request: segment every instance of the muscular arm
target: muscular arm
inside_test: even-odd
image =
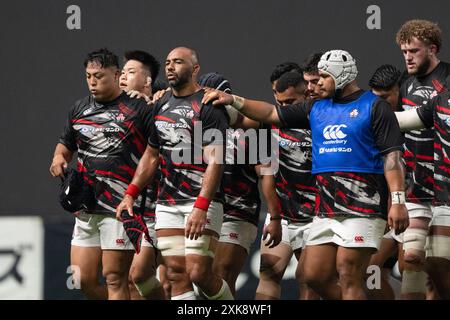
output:
[[[275,188],[275,179],[273,175],[260,175],[261,168],[266,166],[262,164],[257,166],[256,165],[256,170],[261,181],[261,190],[266,201],[268,209],[268,211],[272,217],[276,217],[280,216],[279,200]]]
[[[207,161],[208,165],[203,177],[202,186],[199,195],[205,198],[209,199],[213,199],[214,195],[216,192],[221,181],[224,167],[221,157],[223,153],[223,147],[220,145],[212,145],[204,147],[204,156]]]
[[[261,180],[261,187],[263,195],[266,201],[269,213],[271,217],[270,223],[264,228],[263,233],[263,239],[264,241],[269,234],[271,235],[266,244],[270,248],[277,246],[281,241],[282,237],[282,233],[281,222],[279,199],[275,189],[275,179],[273,174],[269,175],[265,174],[261,174],[261,169],[267,169],[271,164],[262,164],[256,166],[256,170],[258,175]]]
[[[130,184],[133,184],[137,186],[139,190],[142,190],[146,185],[152,181],[155,175],[159,162],[159,149],[148,145],[144,153],[139,162],[132,180]],[[122,211],[126,210],[131,215],[133,215],[133,205],[134,201],[133,197],[129,194],[125,194],[121,202],[116,209],[116,219],[121,220],[121,215]]]
[[[67,148],[64,144],[60,143],[58,143],[55,149],[53,158],[52,163],[50,167],[50,171],[53,177],[62,176],[64,175],[64,170],[72,159],[73,155],[74,152]]]
[[[159,149],[148,145],[143,155],[140,160],[133,178],[131,183],[135,185],[140,189],[141,189],[146,185],[152,181],[155,175],[159,162]]]
[[[384,172],[385,176],[390,192],[404,192],[405,188],[405,170],[401,158],[403,154],[399,151],[393,151],[386,154],[384,158]],[[394,229],[396,234],[399,234],[404,231],[408,227],[409,223],[408,214],[405,205],[401,204],[393,203],[389,211],[388,219],[388,223],[390,227]]]
[[[402,160],[402,155],[401,151],[392,151],[384,156],[384,172],[387,183],[391,192],[396,191],[404,191],[405,189],[404,180],[405,182],[405,169]]]
[[[209,200],[213,199],[221,180],[224,167],[222,159],[223,153],[223,145],[210,145],[205,147],[204,148],[204,157],[208,164],[207,168],[204,174],[202,185],[199,195],[199,197],[203,197]],[[186,222],[185,231],[185,237],[192,239],[196,239],[203,234],[207,221],[207,211],[194,205],[194,207]]]
[[[244,103],[242,108],[238,111],[244,115],[251,119],[256,121],[270,124],[274,124],[279,126],[281,123],[276,107],[274,105],[261,101],[252,100],[248,99],[244,99]]]
[[[277,109],[274,105],[261,101],[239,98],[241,97],[236,97],[236,102],[234,96],[217,90],[205,89],[205,94],[201,102],[205,104],[210,102],[214,105],[222,105],[226,106],[229,105],[237,109],[241,113],[251,119],[256,121],[261,122],[272,124],[280,125],[280,119],[278,115]],[[239,102],[244,104],[240,107],[236,107],[239,103]]]

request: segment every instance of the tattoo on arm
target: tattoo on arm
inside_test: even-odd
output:
[[[399,170],[404,171],[404,166],[402,160],[402,153],[399,151],[395,151],[388,153],[384,158],[384,171],[386,172],[395,170]]]

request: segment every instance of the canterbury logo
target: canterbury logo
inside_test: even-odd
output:
[[[355,242],[364,242],[364,237],[362,236],[355,236],[354,239]]]
[[[348,135],[341,131],[342,128],[346,128],[348,127],[344,124],[340,124],[342,125],[329,125],[325,127],[323,131],[323,135],[327,140],[334,139],[342,139],[346,137]]]

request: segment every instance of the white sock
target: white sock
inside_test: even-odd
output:
[[[172,300],[196,300],[196,296],[194,291],[189,291],[182,294],[176,296],[172,296],[171,299]]]
[[[211,300],[234,300],[234,298],[226,281],[222,279],[223,284],[218,293],[212,296],[209,296],[207,295],[203,292],[208,299]]]

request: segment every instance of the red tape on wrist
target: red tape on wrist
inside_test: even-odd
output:
[[[204,197],[200,196],[198,196],[194,204],[194,207],[197,208],[202,209],[200,210],[208,211],[209,206],[211,201],[208,199]]]
[[[125,194],[129,195],[134,199],[136,199],[139,195],[140,191],[139,187],[134,184],[129,184],[129,185],[125,193]]]

